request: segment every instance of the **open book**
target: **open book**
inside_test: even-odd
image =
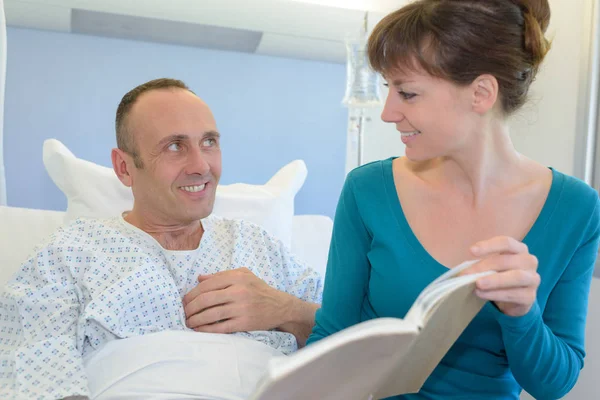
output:
[[[477,262],[469,261],[447,271],[424,289],[413,304],[404,319],[390,318],[373,319],[345,329],[300,350],[291,356],[273,358],[266,373],[258,385],[251,400],[303,400],[308,399],[331,400],[358,400],[379,399],[401,394],[418,392],[425,381],[466,327],[486,302],[474,294],[475,281],[481,277],[495,272],[487,272],[463,276],[458,276],[461,271]]]

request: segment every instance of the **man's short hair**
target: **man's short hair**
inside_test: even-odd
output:
[[[134,88],[124,95],[117,109],[115,124],[117,147],[121,150],[129,154],[133,157],[134,163],[137,168],[143,168],[143,163],[140,157],[133,135],[128,126],[128,116],[133,106],[141,95],[153,90],[175,88],[187,90],[193,93],[184,82],[175,79],[165,78],[162,78],[149,81]]]

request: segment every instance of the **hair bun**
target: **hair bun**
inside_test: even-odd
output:
[[[535,70],[539,66],[550,49],[550,42],[544,36],[550,22],[551,12],[548,0],[511,0],[521,8],[524,16],[524,44],[525,48],[531,56],[531,62]]]

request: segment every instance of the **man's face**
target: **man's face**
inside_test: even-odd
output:
[[[185,224],[207,217],[212,211],[215,199],[216,188],[221,174],[221,155],[219,139],[215,120],[208,106],[194,94],[186,90],[175,88],[155,90],[142,94],[132,108],[127,121],[127,128],[132,135],[140,159],[143,164],[142,168],[134,167],[132,161],[128,166],[135,203],[134,210],[138,210],[165,225]]]

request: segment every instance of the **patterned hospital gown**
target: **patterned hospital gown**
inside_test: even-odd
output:
[[[245,266],[273,287],[307,301],[321,303],[322,282],[317,273],[301,264],[280,242],[254,224],[212,216],[202,220],[205,231],[198,249],[190,251],[169,251],[162,248],[154,238],[119,218],[104,220],[78,220],[58,231],[29,258],[0,294],[0,398],[55,399],[73,395],[88,395],[87,381],[82,360],[84,356],[112,340],[167,330],[187,330],[181,298],[197,285],[197,276]],[[287,354],[295,350],[297,345],[293,335],[276,330],[236,333],[264,343]]]

